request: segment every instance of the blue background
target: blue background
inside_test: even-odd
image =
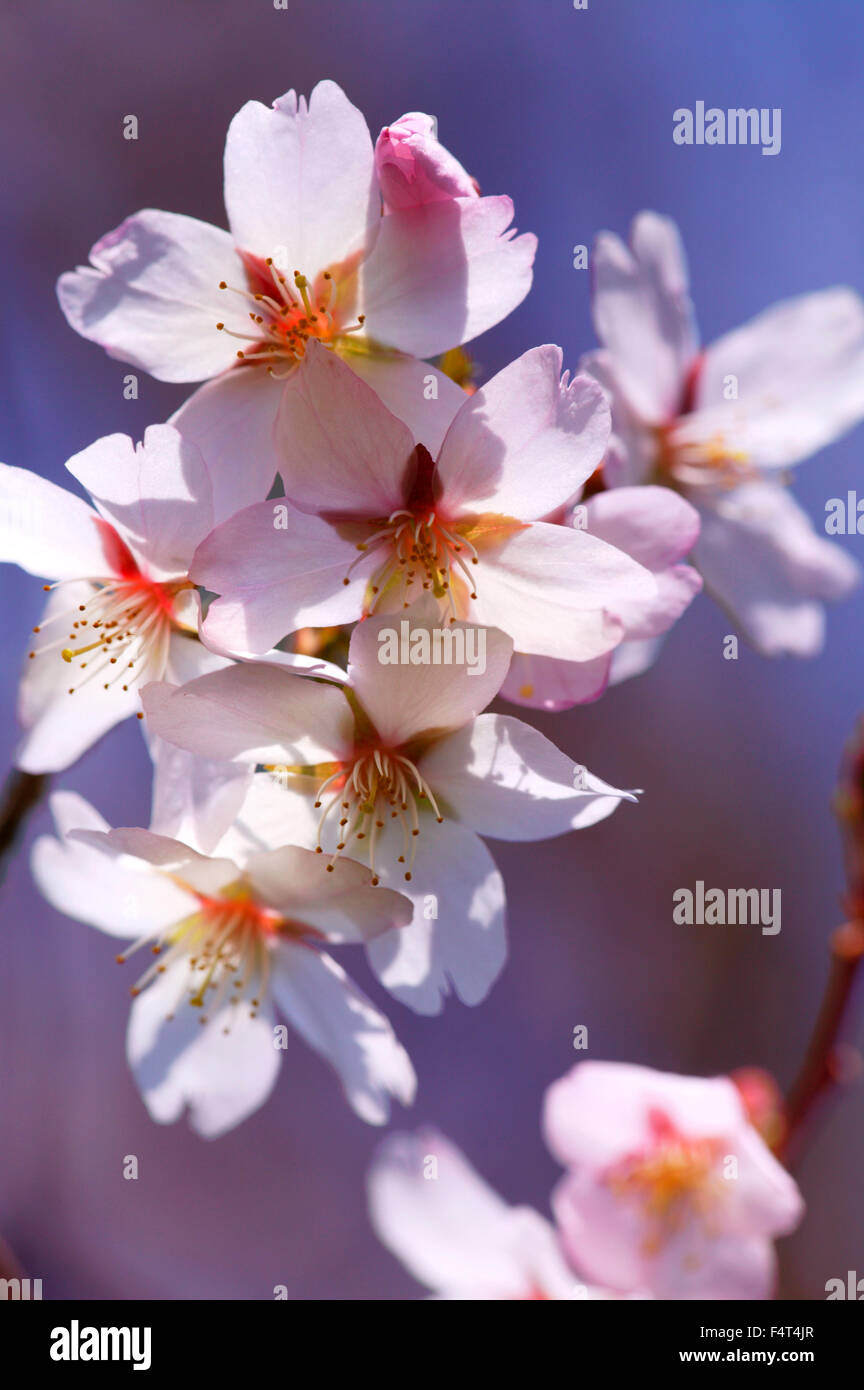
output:
[[[622,233],[643,206],[674,215],[684,232],[703,337],[708,341],[781,297],[842,282],[864,289],[862,6],[854,1],[596,0],[577,13],[567,0],[306,0],[276,12],[269,0],[37,0],[2,12],[0,301],[3,305],[1,458],[63,481],[63,460],[98,436],[119,429],[137,436],[176,407],[184,393],[141,376],[138,402],[122,400],[125,370],[68,329],[53,298],[56,275],[85,258],[92,241],[141,206],[163,207],[223,224],[220,153],[229,118],[241,104],[334,77],[377,129],[408,109],[433,111],[442,137],[486,191],[513,195],[519,228],[540,234],[534,291],[517,312],[474,346],[485,376],[537,342],[560,342],[571,367],[591,344],[587,274],[571,269],[572,249],[606,226]],[[486,1006],[423,1021],[394,1003],[389,1011],[420,1072],[419,1102],[396,1124],[437,1123],[509,1199],[545,1207],[556,1173],[537,1128],[543,1088],[573,1063],[572,1028],[588,1025],[591,1054],[693,1073],[764,1064],[788,1084],[804,1046],[824,981],[827,933],[840,920],[841,856],[828,805],[841,746],[864,699],[860,653],[862,594],[830,614],[826,653],[814,663],[766,662],[743,647],[737,663],[721,659],[729,620],[703,598],[676,628],[656,669],[593,706],[537,722],[577,759],[617,784],[646,788],[642,804],[567,842],[495,847],[511,896],[511,961]],[[362,1179],[377,1137],[349,1112],[330,1073],[298,1043],[290,1052],[271,1103],[238,1131],[214,1143],[150,1124],[124,1065],[127,984],[104,937],[53,912],[35,893],[22,852],[3,886],[0,997],[0,1226],[48,1297],[270,1298],[277,1282],[294,1298],[414,1298],[419,1290],[369,1231]],[[790,1297],[824,1297],[825,1280],[863,1267],[860,1088],[826,1115],[799,1174],[810,1207],[803,1228],[783,1245],[784,1289]],[[118,825],[148,822],[148,763],[136,728],[116,730],[64,778]],[[782,888],[783,932],[673,927],[671,892],[701,878],[711,885]],[[772,159],[751,148],[674,146],[671,112],[702,99],[708,105],[782,107],[782,153]],[[5,763],[13,756],[15,676],[43,598],[37,580],[4,568],[0,739]],[[859,485],[860,431],[802,468],[795,490],[819,526],[827,499]],[[139,141],[122,139],[123,115],[139,116]],[[123,1157],[139,1156],[139,1181],[122,1180]],[[345,960],[380,999],[361,961]],[[40,810],[27,838],[48,823]],[[861,538],[842,541],[861,557]]]

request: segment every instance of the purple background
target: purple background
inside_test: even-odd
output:
[[[100,435],[164,419],[184,393],[141,376],[138,402],[122,400],[124,371],[64,325],[52,284],[104,232],[141,206],[163,207],[223,224],[220,151],[229,118],[241,104],[334,77],[365,112],[373,131],[408,109],[435,112],[442,137],[486,190],[514,196],[519,227],[541,235],[534,291],[525,305],[474,347],[487,376],[534,343],[560,342],[570,366],[591,343],[587,274],[571,270],[571,248],[605,226],[623,232],[642,206],[673,214],[685,233],[702,330],[707,341],[781,297],[839,282],[864,287],[862,7],[854,1],[792,6],[769,0],[594,0],[580,13],[566,0],[412,0],[299,0],[283,13],[266,0],[35,1],[0,17],[3,226],[0,232],[0,301],[3,305],[1,458],[62,481],[64,459]],[[420,1074],[419,1102],[396,1125],[438,1124],[508,1198],[544,1207],[557,1172],[540,1139],[538,1116],[544,1087],[573,1063],[572,1028],[588,1024],[592,1055],[696,1073],[764,1064],[788,1084],[806,1039],[824,980],[827,931],[838,922],[842,862],[828,804],[841,745],[864,698],[859,654],[862,596],[831,613],[826,653],[814,663],[721,659],[729,620],[703,599],[675,630],[656,669],[593,706],[537,722],[573,756],[615,783],[646,788],[643,803],[568,841],[496,848],[511,897],[511,961],[486,1006],[427,1021],[388,1006]],[[283,1282],[292,1298],[414,1298],[418,1288],[374,1239],[366,1219],[362,1179],[378,1135],[350,1114],[330,1073],[299,1042],[289,1050],[275,1096],[249,1123],[215,1143],[149,1122],[122,1056],[128,980],[115,966],[110,941],[51,910],[34,891],[22,851],[3,886],[0,1000],[0,1226],[48,1297],[266,1298]],[[799,1173],[810,1207],[801,1231],[783,1244],[784,1288],[791,1297],[824,1297],[825,1280],[863,1267],[861,1090],[831,1112]],[[117,824],[148,822],[148,763],[136,728],[116,731],[63,778]],[[783,153],[769,159],[754,148],[678,148],[671,139],[673,109],[703,99],[710,105],[783,107]],[[716,886],[782,887],[783,931],[774,938],[746,929],[673,927],[670,894],[700,878]],[[42,600],[37,580],[4,568],[0,726],[4,764],[13,754],[15,673]],[[819,526],[826,501],[858,483],[860,432],[803,469],[796,490]],[[361,961],[342,954],[350,970],[384,1001]],[[122,139],[122,117],[139,116],[140,140]],[[139,1181],[122,1180],[125,1154],[140,1158]]]

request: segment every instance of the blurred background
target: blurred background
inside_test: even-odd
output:
[[[587,273],[572,269],[572,248],[605,227],[622,232],[645,206],[675,216],[684,232],[703,337],[710,340],[781,297],[842,282],[864,290],[864,90],[860,78],[864,10],[856,0],[791,5],[780,0],[593,0],[580,12],[567,0],[292,0],[283,12],[267,0],[36,0],[0,10],[2,400],[0,458],[64,482],[63,460],[99,436],[119,429],[137,437],[179,405],[185,391],[141,377],[138,401],[122,399],[123,366],[71,332],[57,308],[53,282],[105,232],[139,207],[166,208],[222,224],[221,155],[226,125],[239,105],[335,78],[377,129],[410,109],[436,114],[441,138],[488,191],[514,197],[517,227],[540,234],[534,291],[517,312],[472,347],[485,378],[534,343],[559,342],[571,367],[592,343]],[[645,788],[642,803],[565,842],[494,846],[510,897],[511,960],[486,1005],[422,1020],[392,1001],[388,1010],[419,1071],[419,1101],[395,1126],[439,1125],[507,1199],[546,1208],[557,1173],[537,1125],[544,1088],[574,1062],[573,1027],[588,1025],[591,1055],[699,1074],[761,1064],[788,1085],[801,1057],[825,980],[827,932],[840,921],[841,855],[828,803],[842,744],[863,702],[860,595],[830,614],[826,649],[820,661],[768,663],[742,646],[738,662],[721,657],[730,622],[703,597],[672,633],[656,669],[592,706],[536,722],[575,758],[617,785]],[[44,808],[34,816],[0,893],[0,1228],[49,1298],[267,1298],[283,1283],[292,1299],[413,1299],[421,1291],[374,1238],[365,1215],[364,1176],[378,1136],[349,1112],[330,1072],[297,1041],[269,1104],[237,1131],[215,1142],[150,1123],[124,1064],[127,982],[105,937],[49,909],[32,887],[26,845],[49,824]],[[781,1246],[786,1297],[823,1298],[825,1281],[862,1267],[862,1090],[852,1088],[824,1120],[798,1174],[809,1204],[805,1224]],[[137,727],[114,732],[58,782],[87,796],[113,824],[148,823],[149,765]],[[782,888],[782,933],[672,926],[671,893],[700,879],[710,885]],[[782,107],[782,153],[770,159],[753,147],[681,148],[672,143],[672,111],[704,99],[707,105]],[[4,567],[0,725],[4,768],[14,754],[16,673],[43,599],[38,581]],[[827,500],[859,484],[862,430],[801,469],[795,491],[820,527]],[[343,961],[379,1003],[387,1001],[358,956]],[[123,1181],[123,1157],[138,1155],[139,1181]],[[122,138],[124,115],[138,116],[139,140]],[[861,538],[840,540],[863,559]]]

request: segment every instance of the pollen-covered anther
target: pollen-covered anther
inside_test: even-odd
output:
[[[108,690],[121,681],[124,690],[139,679],[149,664],[146,658],[154,657],[155,668],[163,666],[174,622],[174,602],[177,594],[187,583],[159,584],[138,574],[128,579],[110,578],[92,580],[95,590],[86,603],[76,605],[72,612],[88,615],[70,622],[70,612],[59,612],[33,630],[50,639],[29,653],[31,658],[59,652],[64,662],[83,674],[81,679],[69,687],[68,693],[74,694],[89,682],[101,676],[111,678],[101,681],[102,690]],[[80,629],[89,627],[93,638],[81,646],[78,641]],[[58,590],[66,580],[50,587]],[[62,633],[65,626],[66,634],[52,637],[53,632]]]
[[[292,931],[292,925],[256,901],[239,881],[222,890],[222,895],[212,898],[198,893],[199,910],[159,934],[155,939],[147,934],[115,958],[121,964],[145,944],[157,958],[135,983],[130,991],[135,997],[155,979],[176,964],[184,962],[188,973],[183,994],[190,1007],[203,1010],[206,998],[208,1012],[200,1017],[204,1024],[226,1003],[236,1004],[245,1000],[254,1019],[267,990],[270,967],[270,942],[276,933]]]
[[[269,256],[265,261],[256,262],[256,280],[266,286],[264,292],[230,285],[224,281],[219,282],[219,289],[238,295],[251,306],[248,315],[254,327],[253,331],[241,332],[227,328],[224,320],[216,323],[217,330],[250,345],[237,351],[237,359],[247,366],[264,366],[269,373],[279,379],[284,378],[304,355],[308,341],[313,338],[330,347],[342,336],[362,331],[366,316],[360,315],[355,324],[343,325],[337,311],[335,284],[332,272],[324,271],[314,286],[305,275],[295,269],[291,279],[294,288]]]
[[[402,824],[403,852],[397,860],[408,865],[403,877],[410,882],[417,842],[421,829],[418,807],[425,802],[431,807],[439,824],[444,822],[433,794],[415,763],[401,752],[376,748],[359,754],[352,764],[342,766],[321,784],[315,804],[319,808],[323,808],[318,827],[317,850],[321,850],[321,839],[330,814],[339,808],[348,813],[339,819],[340,836],[328,866],[331,870],[335,859],[355,841],[361,843],[368,840],[367,853],[373,885],[379,882],[376,863],[380,833],[387,823],[387,811]]]
[[[369,551],[382,552],[382,560],[370,579],[369,590],[372,600],[368,611],[375,611],[379,596],[386,590],[394,589],[404,608],[409,608],[418,579],[422,589],[433,593],[436,598],[447,601],[451,620],[455,620],[458,587],[466,588],[471,599],[477,598],[472,576],[463,555],[465,550],[472,565],[480,561],[474,545],[432,510],[419,512],[406,508],[397,510],[379,524],[369,537],[356,545],[358,557],[352,564],[343,580],[344,585],[350,583],[352,571]]]
[[[759,473],[744,452],[733,447],[728,438],[718,431],[706,438],[690,440],[676,437],[675,431],[662,426],[657,432],[658,450],[658,471],[668,476],[675,483],[688,488],[711,487],[731,489],[759,477]]]

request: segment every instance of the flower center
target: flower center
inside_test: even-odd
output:
[[[47,634],[49,640],[29,652],[30,660],[56,650],[80,678],[67,689],[72,695],[93,680],[107,691],[119,683],[125,692],[148,670],[152,679],[154,669],[164,669],[170,635],[175,626],[174,601],[180,590],[193,587],[188,580],[167,584],[156,583],[137,571],[127,577],[91,580],[95,592],[85,601],[57,614],[32,629],[35,634]],[[67,583],[81,583],[77,579],[44,586],[46,591],[52,591]]]
[[[357,544],[359,555],[342,582],[348,585],[353,567],[370,551],[377,551],[382,558],[370,581],[367,611],[374,612],[384,594],[393,594],[406,609],[420,591],[431,591],[437,599],[446,601],[451,621],[455,621],[458,611],[465,612],[465,597],[477,598],[469,563],[476,566],[479,562],[478,551],[457,526],[446,525],[434,510],[420,512],[406,508],[397,510],[379,523],[367,539]]]
[[[237,351],[238,363],[250,366],[264,366],[270,374],[282,380],[305,354],[307,342],[313,338],[330,347],[347,334],[361,332],[366,316],[360,315],[354,324],[347,326],[342,323],[337,303],[336,283],[331,271],[324,271],[312,282],[296,269],[290,279],[278,269],[270,257],[265,260],[243,253],[249,286],[240,289],[221,281],[218,288],[241,296],[249,306],[250,332],[242,333],[227,328],[223,322],[216,323],[217,330],[251,345]]]
[[[728,490],[758,477],[758,471],[750,464],[746,454],[732,449],[721,431],[699,441],[676,438],[676,427],[680,428],[681,420],[674,423],[656,428],[656,468],[661,481],[686,488],[719,487]]]
[[[396,861],[405,866],[404,880],[411,881],[417,842],[421,832],[420,812],[428,808],[433,812],[439,825],[444,822],[434,795],[414,762],[402,752],[367,747],[358,750],[354,758],[344,762],[302,768],[284,765],[269,765],[266,770],[282,785],[289,785],[295,778],[312,776],[319,781],[314,806],[322,811],[317,828],[316,853],[325,853],[321,841],[329,822],[338,821],[338,838],[335,851],[330,856],[327,868],[331,872],[339,855],[350,846],[360,855],[365,855],[372,873],[372,886],[379,884],[376,860],[383,831],[395,821],[401,835],[401,850]]]
[[[656,1143],[649,1150],[625,1158],[606,1174],[607,1187],[619,1198],[635,1200],[642,1208],[650,1229],[642,1245],[644,1253],[652,1256],[693,1217],[706,1221],[722,1190],[722,1183],[715,1172],[722,1150],[722,1141],[706,1138],[690,1139],[680,1134],[665,1115],[651,1116]]]
[[[179,885],[198,898],[199,910],[164,930],[145,935],[115,959],[122,964],[143,945],[149,945],[154,956],[158,957],[130,990],[134,997],[178,961],[186,960],[189,974],[183,994],[186,1004],[202,1010],[200,1023],[207,1024],[210,1014],[227,1002],[234,1008],[242,1002],[248,1003],[251,1017],[256,1018],[261,999],[265,996],[270,976],[270,945],[277,934],[289,934],[299,939],[317,935],[314,929],[290,922],[257,902],[242,879],[222,889],[218,898],[198,893],[178,878]]]

